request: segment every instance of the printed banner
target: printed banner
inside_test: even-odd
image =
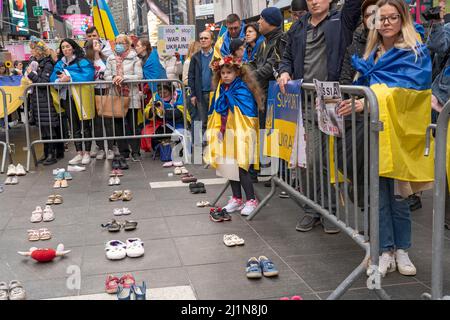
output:
[[[161,54],[173,55],[177,52],[181,55],[187,55],[190,42],[195,40],[195,25],[167,25],[165,26],[158,26],[158,52]]]
[[[286,95],[282,94],[277,83],[273,81],[270,84],[267,105],[266,132],[264,151],[264,156],[279,158],[291,163],[293,159],[293,150],[301,148],[296,148],[296,143],[303,146],[302,140],[298,139],[299,133],[298,129],[303,127],[303,123],[301,111],[302,107],[301,80],[290,81],[286,87]],[[306,154],[299,157],[298,158],[306,159]]]
[[[336,113],[342,101],[342,97],[339,82],[321,82],[314,79],[317,96],[316,107],[319,127],[322,132],[328,135],[341,138],[343,130],[343,118]]]

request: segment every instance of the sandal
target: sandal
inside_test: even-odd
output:
[[[182,180],[183,183],[194,183],[198,181],[197,177],[196,179],[192,174],[187,174],[183,176],[181,180]]]
[[[28,233],[28,241],[39,241],[40,239],[40,234],[38,230],[29,230],[27,231]]]
[[[39,230],[39,239],[43,241],[48,240],[50,240],[52,238],[52,234],[51,233],[48,229],[44,228],[40,229]]]
[[[55,198],[54,203],[55,205],[59,205],[63,203],[63,197],[60,195],[56,195]]]
[[[50,197],[49,195],[46,205],[54,205],[55,203],[56,197],[55,195],[51,195]]]
[[[104,228],[108,228],[106,229],[110,232],[119,232],[121,228],[121,225],[115,220],[113,220],[107,224],[104,224],[100,225]]]
[[[244,239],[243,239],[238,236],[234,234],[230,235],[233,237],[234,238],[232,238],[235,244],[235,245],[240,246],[245,244],[245,243]]]
[[[125,221],[126,222],[122,223],[122,226],[125,231],[133,231],[137,229],[137,227],[138,223],[134,221]]]
[[[210,206],[210,202],[208,201],[199,201],[201,202],[197,202],[197,207],[204,208],[204,207],[208,207]]]
[[[236,235],[234,235],[227,234],[223,236],[223,240],[224,244],[228,247],[232,247],[237,245],[236,244],[234,240],[234,236]]]
[[[181,175],[182,173],[182,169],[180,167],[176,167],[174,171],[174,174],[177,175]]]
[[[117,201],[122,200],[123,192],[124,191],[114,191],[114,192],[109,198],[110,201]]]
[[[121,277],[119,281],[122,287],[125,288],[131,288],[136,282],[135,283],[135,278],[130,274],[125,274],[125,275]]]
[[[189,174],[189,172],[185,167],[181,167],[181,173],[184,174]]]
[[[125,201],[131,201],[133,198],[132,194],[130,190],[125,190],[123,193],[122,200]]]

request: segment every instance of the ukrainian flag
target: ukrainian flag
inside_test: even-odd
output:
[[[94,0],[93,3],[93,8],[92,8],[94,24],[98,31],[100,37],[109,40],[113,40],[120,34],[115,23],[109,7],[105,1],[106,0]]]
[[[259,167],[259,130],[258,109],[257,104],[251,92],[246,84],[238,76],[226,91],[224,84],[219,85],[216,91],[209,113],[207,130],[206,135],[208,143],[204,157],[206,163],[217,169],[223,159],[234,159],[236,164],[241,168],[247,171],[252,163],[257,171]],[[226,131],[222,136],[222,118],[226,119]]]
[[[231,38],[228,31],[226,26],[222,24],[214,49],[214,55],[213,60],[217,59],[219,60],[231,54],[230,47],[231,42]],[[245,39],[245,24],[246,23],[242,22],[241,32],[239,38],[241,39]]]
[[[6,105],[7,115],[11,114],[19,108],[24,102],[22,98],[28,85],[24,78],[21,76],[4,76],[0,78],[0,85],[1,89],[5,92],[6,96]],[[0,93],[0,118],[4,118],[4,102],[5,100],[2,93]]]
[[[353,65],[361,75],[356,84],[363,85],[369,85],[376,95],[378,100],[380,115],[380,120],[384,125],[384,131],[380,132],[380,176],[408,182],[423,183],[432,182],[434,178],[434,156],[424,157],[426,142],[426,130],[431,121],[431,98],[432,64],[429,52],[425,45],[417,44],[417,55],[411,50],[393,48],[383,55],[376,63],[375,61],[376,50],[365,60],[353,56]]]

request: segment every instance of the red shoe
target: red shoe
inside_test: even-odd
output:
[[[106,280],[105,285],[105,289],[106,293],[111,294],[116,294],[118,291],[118,287],[120,282],[119,278],[115,277],[114,277],[111,275],[109,275]]]
[[[135,278],[130,274],[126,274],[120,278],[120,283],[123,288],[131,288],[136,282],[135,283]]]

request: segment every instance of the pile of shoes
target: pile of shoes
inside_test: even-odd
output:
[[[8,166],[7,177],[7,178],[4,184],[7,185],[17,185],[19,182],[18,177],[21,176],[25,176],[26,174],[26,172],[24,168],[21,164],[19,164],[16,166],[15,166],[12,164]]]
[[[136,285],[136,281],[134,277],[130,274],[126,274],[120,278],[112,275],[108,276],[105,282],[105,291],[109,294],[117,294],[118,300],[146,300],[146,284],[147,283],[143,282],[142,286]]]
[[[73,179],[72,175],[64,169],[55,169],[57,170],[52,173],[56,174],[54,176],[54,180],[55,180],[53,188],[57,189],[60,188],[68,188],[68,181]]]

